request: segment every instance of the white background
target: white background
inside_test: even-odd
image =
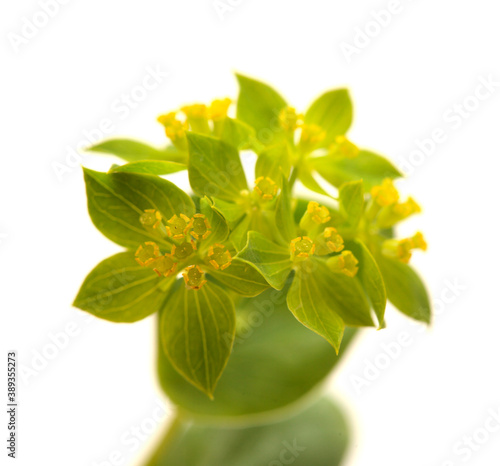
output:
[[[388,0],[297,1],[231,0],[234,6],[218,15],[212,0],[170,1],[72,0],[61,6],[45,26],[30,30],[25,21],[43,21],[40,4],[34,0],[5,2],[0,16],[2,65],[0,93],[1,110],[0,233],[2,352],[15,348],[23,365],[33,370],[33,359],[51,346],[51,337],[73,328],[72,337],[58,336],[66,346],[19,385],[19,465],[81,466],[106,463],[118,451],[123,464],[135,464],[168,422],[154,428],[137,447],[131,429],[151,418],[162,395],[154,382],[152,318],[133,325],[117,325],[87,317],[70,305],[82,280],[96,263],[120,249],[95,230],[88,216],[81,170],[75,163],[59,180],[54,171],[54,162],[65,164],[66,154],[107,118],[114,128],[107,136],[127,136],[163,145],[164,135],[155,117],[182,104],[237,94],[233,70],[266,81],[279,89],[296,108],[303,111],[314,96],[334,87],[349,86],[355,103],[355,119],[350,135],[357,144],[385,155],[398,164],[409,160],[418,143],[441,127],[446,139],[422,158],[413,153],[409,177],[398,185],[404,193],[411,193],[424,206],[424,214],[402,227],[402,234],[422,229],[430,245],[427,254],[416,254],[413,262],[423,275],[440,312],[430,330],[426,332],[389,308],[386,331],[366,331],[331,382],[331,391],[345,400],[357,428],[347,465],[426,466],[476,465],[491,466],[500,459],[500,431],[488,433],[490,410],[500,415],[500,345],[498,200],[500,89],[498,85],[480,102],[472,98],[481,78],[500,81],[498,7],[495,1],[403,0],[386,27],[370,24],[375,13],[390,6]],[[127,111],[115,105],[121,94],[130,94],[148,73],[148,67],[169,70],[170,76]],[[368,363],[385,363],[382,345],[397,341],[403,331],[411,341],[389,365],[358,391],[352,376],[363,377]],[[342,42],[352,44],[358,27],[373,34],[349,60],[341,49]],[[105,171],[114,159],[85,155],[82,164]],[[475,436],[476,448],[469,457],[461,443],[466,435]],[[451,119],[454,107],[465,100],[469,109],[467,116]],[[454,294],[448,283],[458,283],[461,289]],[[6,434],[4,413],[1,418],[2,440]],[[3,446],[0,463],[8,464]],[[34,37],[21,39],[23,31]]]

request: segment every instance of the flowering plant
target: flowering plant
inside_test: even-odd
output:
[[[324,379],[342,353],[341,342],[350,340],[356,327],[384,327],[387,298],[398,310],[419,321],[430,322],[432,312],[424,285],[408,263],[414,249],[427,249],[421,232],[409,238],[396,239],[396,225],[421,210],[412,198],[402,201],[393,182],[402,175],[386,158],[358,147],[345,136],[352,122],[352,104],[347,90],[333,90],[318,97],[303,115],[298,113],[270,86],[239,75],[240,92],[233,118],[230,99],[215,100],[211,105],[194,104],[158,117],[170,144],[160,149],[131,140],[115,139],[92,146],[91,151],[113,154],[128,162],[101,173],[84,168],[90,218],[104,235],[127,250],[100,262],[85,280],[75,300],[75,306],[98,317],[116,322],[134,322],[158,312],[159,375],[163,388],[174,403],[192,416],[229,417],[268,412],[291,404]],[[253,187],[248,181],[240,157],[240,151],[251,151],[257,155]],[[163,176],[186,170],[193,193],[187,194]],[[245,379],[249,372],[259,379],[264,373],[269,375],[266,397],[261,384]],[[297,359],[280,367],[279,346]],[[260,324],[251,323],[251,307],[264,308]],[[294,194],[298,181],[312,193],[313,199]],[[250,348],[252,338],[263,347]],[[251,370],[249,360],[262,367]],[[294,371],[302,371],[302,377],[291,377]],[[292,387],[283,388],[283,382],[291,381]]]

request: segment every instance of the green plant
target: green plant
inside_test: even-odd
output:
[[[292,407],[326,377],[358,327],[385,327],[384,316],[387,298],[405,315],[430,323],[431,309],[424,285],[408,263],[413,249],[427,249],[421,232],[404,239],[395,239],[395,225],[421,210],[412,198],[402,202],[392,181],[402,175],[387,159],[355,146],[345,135],[352,121],[352,105],[346,89],[329,91],[315,100],[303,116],[296,113],[275,90],[262,83],[239,75],[240,92],[234,119],[227,116],[230,99],[216,100],[209,106],[195,104],[158,118],[172,144],[160,150],[132,140],[110,140],[97,145],[89,150],[113,154],[128,162],[102,173],[84,169],[90,216],[96,227],[111,240],[128,249],[101,262],[86,278],[75,300],[75,306],[101,318],[117,322],[134,322],[158,312],[158,373],[163,390],[178,407],[181,417],[150,464],[203,464],[195,451],[210,448],[199,440],[213,434],[220,441],[235,434],[230,428],[187,426],[186,421],[267,423]],[[250,188],[240,158],[241,150],[252,150],[257,156],[254,187]],[[161,176],[187,169],[193,195],[189,195]],[[301,456],[295,464],[339,464],[345,444],[338,446],[338,459]],[[263,458],[246,463],[232,457],[229,447],[212,454],[226,464],[264,464]],[[294,194],[297,180],[324,200],[322,204]],[[337,190],[336,198],[330,195],[318,180],[319,176]],[[246,435],[267,436],[267,426],[253,432],[249,426]],[[188,449],[193,454],[181,461],[175,452]],[[274,425],[285,429],[299,418]],[[318,408],[298,416],[317,416]]]

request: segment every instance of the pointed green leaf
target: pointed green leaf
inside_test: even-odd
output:
[[[339,190],[339,208],[341,213],[347,220],[351,227],[357,227],[361,218],[364,208],[364,197],[363,184],[362,180],[343,183]]]
[[[218,383],[212,400],[184,379],[173,367],[160,346],[158,353],[158,372],[161,386],[170,400],[191,418],[198,418],[206,422],[235,420],[240,423],[255,422],[258,414],[263,413],[267,421],[273,412],[281,416],[284,408],[313,393],[342,359],[348,344],[353,340],[356,330],[346,327],[341,354],[337,356],[332,346],[322,338],[299,323],[287,308],[286,299],[287,289],[280,291],[269,289],[256,297],[243,299],[237,303],[237,334],[228,364]],[[223,337],[229,345],[232,341],[232,335]]]
[[[88,312],[97,317],[116,322],[136,322],[159,310],[166,296],[166,291],[173,280],[169,278],[159,278],[153,270],[140,266],[135,260],[133,252],[122,252],[104,260],[95,267],[86,278],[79,291],[73,305],[78,308]]]
[[[319,194],[332,198],[332,196],[318,183],[314,177],[309,163],[303,163],[299,169],[299,179],[304,186],[308,189]]]
[[[280,194],[277,201],[275,218],[277,230],[278,230],[280,235],[283,240],[284,244],[289,245],[291,240],[297,236],[296,227],[294,220],[291,203],[289,184],[284,175],[282,178],[282,186]]]
[[[250,148],[255,140],[255,131],[253,128],[242,121],[226,117],[224,123],[220,139],[230,145],[239,150],[244,150]]]
[[[392,163],[383,157],[368,151],[362,150],[356,158],[335,158],[329,155],[310,159],[310,162],[314,169],[331,184],[336,187],[340,187],[343,183],[362,179],[365,191],[369,191],[373,186],[381,184],[384,178],[389,178],[393,179],[403,176]]]
[[[210,282],[205,284],[198,290],[188,289],[180,279],[171,295],[167,299],[161,312],[161,338],[163,349],[176,370],[191,383],[212,398],[215,387],[227,363],[230,354],[235,333],[235,312],[233,302],[221,288]]]
[[[377,317],[380,329],[384,321],[384,317],[387,299],[385,284],[377,263],[368,249],[362,241],[358,240],[346,241],[346,249],[351,250],[359,262],[359,269],[356,276],[360,281],[368,297]]]
[[[165,175],[178,172],[188,168],[185,164],[170,161],[152,160],[144,160],[142,161],[132,162],[119,166],[115,166],[108,172],[113,173],[119,172],[138,173],[156,175]]]
[[[186,159],[186,154],[181,152],[173,146],[169,146],[161,149],[158,149],[141,142],[127,139],[113,139],[104,141],[87,148],[88,151],[104,153],[114,155],[121,158],[126,161],[133,162],[143,160],[166,160],[185,163]]]
[[[220,199],[216,198],[212,198],[215,209],[221,213],[228,223],[232,229],[237,225],[239,221],[246,213],[245,207],[242,204],[224,201]]]
[[[193,202],[189,196],[170,182],[156,176],[143,174],[127,173],[115,173],[107,174],[83,168],[87,193],[89,214],[94,224],[98,230],[111,240],[125,247],[136,249],[141,242],[154,241],[160,244],[169,244],[145,230],[140,222],[140,215],[147,209],[155,209],[159,210],[164,219],[170,219],[173,215],[182,213],[191,217],[195,211]]]
[[[344,324],[351,326],[374,326],[370,311],[370,307],[359,281],[341,274],[330,271],[324,260],[314,257],[313,259],[304,263],[297,271],[288,295],[287,300],[290,309],[299,321],[328,340],[338,352],[343,331]]]
[[[314,124],[319,126],[326,131],[326,136],[320,146],[327,147],[334,141],[336,136],[345,134],[351,125],[353,109],[351,100],[347,89],[338,89],[326,93],[322,95],[311,104],[304,117],[305,124]]]
[[[238,74],[236,75],[240,87],[240,91],[237,103],[237,118],[254,128],[256,132],[257,139],[265,145],[269,145],[277,142],[283,138],[284,133],[279,126],[278,119],[280,111],[287,105],[284,99],[273,89],[265,84],[247,77]]]
[[[426,288],[419,276],[410,266],[397,260],[378,255],[376,259],[381,271],[386,287],[388,298],[393,305],[403,313],[412,318],[429,324],[431,320],[431,306]]]
[[[247,240],[247,234],[250,229],[250,225],[252,220],[250,215],[244,215],[240,222],[235,226],[231,232],[230,236],[230,240],[233,246],[237,251],[241,251],[245,247]]]
[[[266,148],[260,153],[255,166],[255,177],[269,177],[276,183],[279,185],[283,174],[286,178],[290,175],[291,163],[291,158],[290,151],[286,143],[282,143]]]
[[[246,179],[237,149],[218,139],[194,133],[188,133],[189,159],[189,178],[191,186],[197,195],[202,196],[216,197],[224,200],[233,201],[241,196],[241,192],[248,189]]]
[[[289,464],[296,466],[341,466],[349,439],[348,427],[342,410],[329,400],[323,399],[296,415],[277,422],[235,429],[231,426],[209,426],[201,424],[175,424],[176,430],[168,432],[155,453],[146,464],[146,466],[270,466]]]
[[[292,269],[292,263],[290,259],[290,253],[289,249],[281,245],[277,245],[258,232],[250,231],[248,234],[247,245],[238,253],[238,258],[256,268],[273,288],[280,290],[284,287],[288,276]]]
[[[258,295],[269,288],[269,284],[255,268],[235,257],[232,261],[230,266],[223,270],[211,270],[210,275],[214,277],[217,281],[239,294],[248,297],[253,297]]]
[[[211,232],[207,239],[202,241],[203,247],[209,246],[216,243],[221,243],[225,241],[229,234],[229,228],[226,221],[222,215],[214,206],[212,201],[209,198],[205,197],[200,199],[200,212],[205,216],[209,223],[211,228]]]
[[[331,308],[329,303],[324,298],[317,284],[314,280],[298,272],[293,281],[287,296],[288,307],[298,321],[327,340],[334,348],[338,355],[344,331],[344,321]]]

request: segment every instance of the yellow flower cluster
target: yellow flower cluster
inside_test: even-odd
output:
[[[171,240],[172,244],[170,252],[162,254],[156,242],[147,242],[139,246],[135,254],[135,259],[141,266],[149,268],[156,272],[161,277],[168,277],[175,274],[180,263],[184,270],[183,275],[186,285],[193,289],[197,290],[206,282],[204,272],[198,264],[186,266],[190,262],[197,260],[193,257],[198,251],[197,242],[205,240],[212,232],[208,219],[202,214],[198,213],[190,218],[184,214],[174,215],[168,221],[164,222],[161,213],[154,209],[147,209],[140,217],[140,221],[146,230],[155,233],[159,238]],[[217,270],[223,270],[231,264],[232,258],[228,249],[223,245],[218,243],[209,247],[206,256],[201,261]]]

